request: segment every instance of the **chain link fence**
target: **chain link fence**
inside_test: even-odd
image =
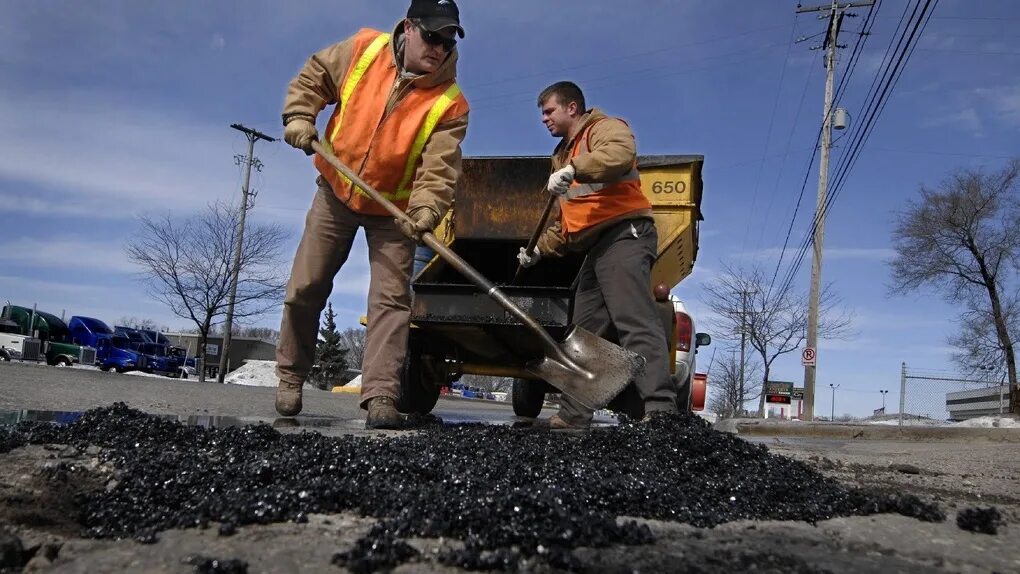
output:
[[[941,424],[947,421],[956,421],[985,416],[994,416],[1010,413],[1009,385],[1003,380],[988,380],[942,371],[911,369],[904,362],[901,367],[901,380],[899,414],[896,418],[899,425]]]

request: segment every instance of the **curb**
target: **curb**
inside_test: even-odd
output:
[[[923,427],[907,427],[876,425],[857,425],[814,423],[787,424],[750,421],[726,420],[716,424],[714,428],[719,431],[748,436],[784,436],[808,438],[823,438],[847,440],[887,440],[940,441],[1020,442],[1020,428]]]

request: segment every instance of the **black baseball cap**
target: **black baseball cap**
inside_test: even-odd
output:
[[[464,31],[460,24],[459,17],[459,10],[454,0],[412,0],[407,13],[406,17],[420,20],[426,30],[434,32],[450,27],[455,27],[460,38],[464,38]]]

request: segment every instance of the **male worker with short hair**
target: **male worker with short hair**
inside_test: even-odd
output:
[[[337,104],[321,143],[369,184],[410,215],[415,225],[393,220],[386,210],[320,157],[315,157],[319,186],[310,209],[288,283],[277,355],[279,384],[275,407],[282,416],[295,416],[302,408],[302,386],[314,362],[320,315],[331,292],[334,278],[348,257],[358,227],[365,229],[371,273],[368,301],[368,322],[362,370],[361,406],[367,410],[367,428],[400,428],[404,418],[395,408],[406,351],[410,311],[409,278],[415,239],[432,230],[450,205],[461,170],[461,144],[466,134],[469,107],[456,82],[457,38],[465,36],[454,0],[412,0],[406,15],[390,34],[364,28],[348,39],[314,53],[290,84],[282,113],[286,142],[312,155],[311,143],[319,138],[314,121],[325,105]]]
[[[646,359],[646,371],[634,383],[643,405],[626,409],[631,416],[647,416],[655,412],[676,412],[676,390],[668,374],[667,348],[660,319],[651,297],[650,270],[656,256],[657,236],[650,203],[643,194],[636,165],[636,147],[634,135],[626,123],[595,109],[587,110],[582,90],[573,82],[558,82],[543,90],[538,99],[542,120],[552,136],[562,138],[552,154],[552,170],[546,190],[559,198],[559,218],[543,233],[535,251],[528,253],[522,247],[517,258],[525,268],[536,264],[540,258],[569,251],[587,253],[580,271],[574,306],[574,323],[601,336],[616,334],[620,345]],[[552,428],[585,428],[589,425],[594,412],[562,394],[560,411],[549,420]]]

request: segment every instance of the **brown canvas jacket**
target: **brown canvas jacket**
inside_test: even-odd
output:
[[[422,163],[417,169],[407,211],[411,213],[420,208],[426,208],[435,212],[438,220],[448,209],[453,199],[455,187],[461,173],[461,142],[465,139],[468,122],[468,113],[452,120],[438,124],[422,151]],[[290,84],[285,98],[282,115],[284,125],[294,117],[304,117],[313,122],[324,107],[337,104],[340,86],[354,56],[353,41],[349,38],[313,54]],[[400,73],[391,89],[387,107],[387,114],[412,90],[418,87],[431,87],[456,78],[457,49],[455,48],[440,67],[434,73],[410,78]],[[395,27],[390,42],[390,55],[401,71],[403,56],[402,49],[403,19]]]
[[[631,170],[636,159],[636,144],[633,132],[624,122],[606,115],[600,109],[594,108],[582,115],[575,130],[558,144],[552,155],[552,171],[558,170],[570,163],[575,167],[575,181],[582,183],[604,183],[616,181]],[[543,255],[561,256],[568,251],[586,251],[603,232],[621,221],[639,218],[652,218],[651,209],[627,213],[565,237],[562,232],[558,218],[540,238],[537,247]],[[589,126],[593,126],[587,135],[590,152],[570,158],[576,139]]]

